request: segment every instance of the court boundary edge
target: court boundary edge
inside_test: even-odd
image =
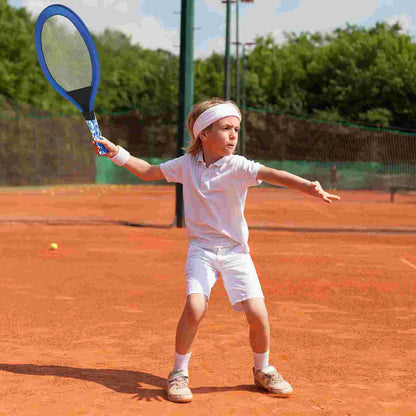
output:
[[[118,220],[96,219],[85,218],[81,219],[77,218],[57,218],[53,219],[38,217],[31,218],[0,218],[0,225],[11,225],[15,224],[65,226],[78,225],[91,225],[95,226],[99,225],[106,226],[110,225],[143,228],[152,228],[167,229],[174,228],[176,223],[164,224]],[[264,225],[263,224],[249,226],[249,230],[258,231],[292,232],[309,233],[365,233],[388,234],[416,234],[416,228],[412,227],[368,227],[364,226],[332,227],[300,226],[282,226]]]

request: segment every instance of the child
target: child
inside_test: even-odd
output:
[[[133,174],[146,181],[163,180],[182,183],[184,191],[185,218],[189,246],[185,269],[186,279],[186,303],[176,331],[175,356],[173,368],[167,380],[166,388],[168,399],[174,402],[190,402],[193,397],[189,388],[188,365],[191,354],[191,346],[200,323],[206,311],[211,290],[220,275],[233,308],[238,311],[244,311],[250,328],[250,343],[254,358],[253,374],[255,385],[282,397],[288,397],[292,392],[292,387],[269,363],[270,330],[267,311],[258,277],[249,253],[248,240],[248,228],[243,214],[248,187],[258,185],[262,182],[290,187],[319,198],[328,203],[341,198],[324,191],[318,182],[312,182],[292,174],[266,167],[235,154],[242,114],[234,103],[215,98],[195,105],[188,117],[187,125],[192,141],[185,155],[158,165],[153,165],[132,156],[124,149],[103,138],[96,141],[105,146],[109,152],[107,156],[115,163],[126,168]]]

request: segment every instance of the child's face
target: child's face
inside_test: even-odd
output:
[[[210,153],[211,155],[221,157],[230,155],[234,153],[237,145],[240,126],[240,120],[234,116],[229,116],[216,121],[200,135],[203,145],[204,151]]]

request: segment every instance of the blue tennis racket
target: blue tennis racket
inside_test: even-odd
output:
[[[37,20],[35,27],[35,43],[38,60],[46,78],[55,90],[79,109],[84,117],[94,140],[101,137],[101,132],[94,111],[94,102],[98,90],[100,78],[100,66],[97,51],[91,35],[86,26],[77,14],[67,7],[57,4],[49,6],[42,11]],[[108,154],[107,149],[101,144],[96,143],[100,154]]]

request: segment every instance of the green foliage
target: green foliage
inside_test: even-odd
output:
[[[94,38],[100,58],[101,68],[101,81],[96,103],[96,111],[117,112],[139,109],[142,117],[158,117],[172,123],[176,118],[178,94],[178,57],[163,50],[154,51],[143,49],[140,45],[132,43],[131,38],[119,31],[107,30]],[[78,111],[49,86],[42,72],[37,59],[34,43],[34,33],[35,21],[24,8],[16,9],[8,5],[5,0],[0,0],[0,27],[2,35],[0,37],[0,94],[54,113],[76,114]]]
[[[334,122],[335,123],[344,121],[343,117],[340,115],[337,109],[325,110],[319,110],[315,109],[313,113],[313,118],[318,121]]]
[[[257,38],[255,46],[246,55],[246,106],[268,109],[282,114],[332,121],[360,122],[377,126],[412,128],[416,117],[416,45],[408,35],[402,33],[398,24],[378,23],[371,29],[350,25],[334,30],[331,34],[313,33],[286,33],[285,42],[278,44],[271,35]],[[175,123],[177,116],[179,65],[178,57],[164,50],[147,50],[120,31],[107,30],[94,37],[101,63],[101,82],[96,103],[97,112],[121,112],[137,110],[139,117],[163,123]],[[16,9],[8,5],[6,0],[0,0],[0,95],[55,113],[76,114],[77,110],[50,87],[42,74],[34,48],[34,20],[24,8]],[[210,97],[223,95],[224,71],[224,57],[215,53],[208,58],[195,60],[195,102]]]
[[[178,86],[176,81],[179,76],[178,58],[169,52],[161,50],[152,51],[144,49],[139,44],[132,44],[131,38],[119,31],[107,30],[101,35],[97,36],[95,40],[101,64],[101,79],[100,88],[97,98],[97,107],[112,112],[127,111],[139,108],[143,117],[156,117],[161,116],[171,122],[176,116],[176,112],[178,96]]]
[[[276,44],[271,37],[259,38],[248,59],[247,94],[247,104],[253,106],[271,106],[273,110],[285,114],[307,117],[320,118],[332,121],[362,121],[379,126],[413,127],[413,121],[416,115],[416,46],[408,35],[402,34],[398,25],[389,26],[385,23],[378,23],[371,29],[352,26],[336,30],[330,35],[303,33],[298,36],[294,34],[286,34],[286,42],[281,45]],[[255,83],[261,89],[253,96],[250,83],[257,76],[260,81]]]
[[[194,101],[198,102],[211,97],[219,97],[223,96],[224,86],[224,56],[216,53],[213,53],[210,57],[204,60],[196,60],[194,70]]]
[[[366,112],[359,115],[359,119],[365,123],[373,126],[382,127],[388,127],[392,118],[392,113],[390,110],[383,108],[375,108],[369,110]]]

